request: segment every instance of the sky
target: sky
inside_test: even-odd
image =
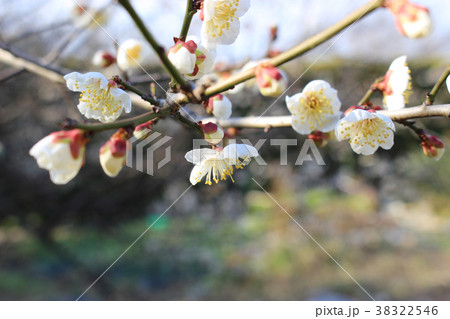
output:
[[[285,50],[338,21],[347,14],[367,2],[367,0],[253,0],[249,10],[241,19],[241,32],[235,43],[229,46],[219,46],[217,53],[218,61],[235,62],[247,59],[257,59],[263,57],[267,47],[269,27],[275,23],[279,28],[279,37],[275,45],[276,49]],[[325,52],[323,59],[338,57],[346,59],[358,59],[364,61],[389,61],[398,56],[405,54],[412,58],[419,59],[429,57],[438,58],[445,63],[450,62],[450,20],[448,16],[450,9],[450,0],[414,0],[414,2],[429,7],[434,25],[434,30],[429,37],[416,40],[406,38],[399,34],[395,28],[393,18],[388,10],[379,9],[346,30],[337,41],[331,40],[312,51],[304,59],[313,59]],[[24,29],[40,28],[70,18],[72,10],[77,3],[86,3],[95,7],[101,7],[107,0],[84,1],[80,0],[0,0],[1,8],[6,8],[0,15],[0,33],[5,39]],[[172,38],[178,34],[183,20],[186,0],[134,0],[132,2],[160,43],[167,48],[173,44]],[[109,20],[104,27],[107,32],[120,43],[129,38],[141,38],[139,31],[135,29],[133,23],[121,7],[117,5],[108,10]],[[91,51],[102,47],[113,48],[113,42],[104,30],[98,29],[81,37],[68,48],[67,53],[82,52],[91,56]],[[197,14],[193,20],[189,34],[198,36],[200,32],[201,22]],[[95,37],[97,48],[82,48],[87,37]]]

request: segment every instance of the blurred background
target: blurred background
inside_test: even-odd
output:
[[[82,300],[365,300],[369,298],[283,211],[252,179],[262,185],[376,300],[450,300],[450,178],[450,157],[447,152],[438,163],[425,157],[416,136],[399,125],[393,149],[368,156],[355,156],[347,143],[331,142],[320,151],[327,165],[321,167],[312,162],[294,166],[304,139],[289,128],[268,131],[245,129],[240,134],[255,144],[259,139],[284,138],[298,139],[297,147],[289,147],[288,166],[280,165],[280,149],[267,141],[259,151],[268,166],[260,166],[254,162],[235,174],[235,183],[228,181],[211,186],[200,184],[188,190],[120,260],[83,296]],[[95,135],[87,147],[86,164],[74,180],[62,187],[51,184],[47,171],[39,169],[27,151],[40,139],[58,128],[57,123],[66,117],[82,120],[76,108],[77,96],[62,85],[0,63],[0,300],[72,300],[78,298],[104,270],[188,188],[191,166],[183,157],[192,147],[193,132],[169,119],[159,122],[154,130],[171,137],[172,161],[151,176],[127,167],[114,179],[105,176],[98,161],[98,150],[113,132]],[[387,10],[378,10],[352,27],[334,44],[332,40],[284,66],[292,82],[307,71],[286,94],[293,95],[314,79],[324,79],[338,90],[344,109],[358,102],[375,78],[384,75],[393,58],[406,53],[412,73],[413,91],[408,105],[420,105],[450,61],[448,1],[416,0],[430,8],[435,29],[427,39],[411,40],[403,37],[395,30],[393,18]],[[0,0],[0,40],[3,45],[55,67],[84,72],[98,70],[109,76],[119,73],[115,65],[105,70],[96,69],[90,61],[98,49],[116,50],[110,35],[120,43],[129,38],[141,38],[131,21],[116,3],[105,1],[76,2],[101,11],[97,16],[103,27],[88,23],[74,0],[55,1]],[[221,68],[240,66],[248,60],[263,58],[268,51],[270,25],[278,25],[280,35],[272,47],[283,51],[335,22],[366,1],[257,0],[241,20],[241,34],[234,45],[218,48],[218,63]],[[157,1],[135,0],[133,4],[166,49],[181,29],[185,0]],[[276,100],[262,97],[250,86],[229,98],[233,101],[233,116],[259,115]],[[426,119],[417,122],[450,144],[448,119]],[[164,88],[169,83],[153,55],[146,62],[146,68]],[[282,97],[265,115],[288,115]],[[142,90],[149,90],[149,79],[136,72],[132,75]],[[435,103],[450,103],[448,91],[443,87]],[[201,23],[196,14],[190,34],[198,36]],[[192,106],[195,112],[202,115],[200,107]],[[143,111],[135,106],[132,115]],[[373,102],[382,103],[377,94]],[[165,157],[163,150],[155,156]]]

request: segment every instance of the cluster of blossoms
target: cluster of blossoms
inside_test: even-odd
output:
[[[384,109],[370,103],[349,107],[343,116],[337,90],[324,80],[314,80],[305,86],[301,92],[285,98],[285,102],[292,119],[292,128],[300,134],[306,135],[321,147],[334,137],[339,141],[348,140],[353,151],[363,155],[373,154],[378,148],[389,149],[393,146],[395,126],[391,118],[376,111]],[[206,123],[197,123],[209,147],[189,151],[185,156],[186,160],[194,165],[189,181],[194,185],[204,178],[207,185],[233,177],[234,169],[244,168],[254,157],[259,156],[258,151],[250,145],[230,143],[234,135],[220,126],[220,121],[229,119],[232,113],[232,103],[225,94],[238,92],[247,85],[257,86],[261,95],[268,97],[278,97],[284,94],[288,88],[287,74],[266,59],[247,63],[240,70],[248,73],[253,72],[255,79],[239,85],[232,90],[202,99],[204,110],[216,119]],[[239,34],[240,24],[239,19],[249,8],[251,0],[202,0],[200,18],[203,22],[201,30],[201,41],[196,37],[174,38],[174,45],[168,50],[167,58],[180,74],[189,80],[201,79],[212,72],[217,45],[233,44]],[[125,84],[115,78],[109,80],[102,73],[92,72],[84,74],[73,72],[64,76],[68,89],[80,93],[78,109],[86,118],[108,123],[116,121],[123,112],[131,112],[131,97],[120,84]],[[65,184],[75,177],[84,163],[85,146],[92,132],[74,129],[52,133],[35,144],[30,151],[40,167],[49,171],[51,180],[56,184]],[[126,163],[126,154],[130,146],[130,136],[140,139],[149,137],[154,121],[147,121],[134,127],[128,126],[117,130],[99,150],[99,160],[104,173],[111,177],[117,176]],[[383,95],[383,107],[388,110],[398,110],[406,106],[411,89],[411,78],[405,55],[394,60],[383,78],[371,87],[373,91],[380,91]],[[395,16],[396,24],[402,34],[414,38],[425,36],[431,31],[431,22],[427,9],[411,3],[407,0],[386,0],[384,4]],[[116,63],[118,68],[125,72],[140,68],[150,54],[148,46],[140,40],[130,39],[121,44],[115,56],[107,51],[100,51],[95,54],[92,61],[95,66],[105,68]],[[440,139],[423,131],[419,135],[424,154],[438,160],[444,152],[444,145]],[[271,40],[276,40],[277,28],[271,27]],[[277,51],[270,49],[267,57],[278,55]],[[446,80],[450,91],[450,78]]]
[[[350,107],[345,113],[342,119],[340,110],[341,104],[337,95],[337,91],[331,87],[329,83],[322,80],[315,80],[306,85],[302,92],[290,97],[286,96],[286,105],[292,116],[292,128],[300,134],[306,134],[320,146],[324,146],[330,137],[326,132],[334,131],[335,136],[338,141],[348,140],[353,151],[358,154],[371,155],[380,147],[387,150],[392,148],[394,141],[395,124],[388,116],[375,112],[383,109],[379,106],[367,105]],[[411,92],[411,81],[410,70],[407,65],[405,55],[395,59],[391,64],[382,81],[374,85],[372,89],[380,91],[383,95],[383,105],[388,110],[398,110],[404,108]],[[444,144],[435,136],[421,137],[421,142],[425,155],[439,160],[444,150]]]

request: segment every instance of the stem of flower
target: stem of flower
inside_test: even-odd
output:
[[[162,63],[175,82],[177,82],[183,90],[188,91],[192,90],[191,86],[182,76],[168,58],[163,47],[159,45],[153,36],[147,28],[142,20],[134,9],[129,0],[117,0],[124,8],[128,13],[133,20],[140,31],[151,46],[160,59]]]
[[[174,114],[173,113],[174,118],[183,123],[189,127],[193,128],[198,134],[203,135],[203,133],[201,129],[197,123],[191,121],[183,116],[178,112]]]
[[[438,92],[441,87],[445,82],[450,73],[450,67],[448,67],[443,73],[437,82],[429,93],[427,93],[426,105],[432,105],[434,102],[434,100]]]
[[[97,132],[107,130],[123,128],[135,126],[157,118],[167,117],[172,111],[171,107],[167,106],[155,112],[154,111],[145,113],[138,116],[127,119],[116,121],[111,123],[95,124],[85,124],[79,123],[73,120],[66,120],[60,124],[64,129],[81,129],[90,132]]]
[[[182,28],[180,32],[179,38],[185,40],[187,36],[190,26],[193,17],[197,11],[193,8],[193,0],[187,0],[186,9],[186,10],[183,23]]]
[[[363,97],[358,103],[357,105],[359,106],[364,105],[369,102],[375,91],[376,93],[377,89],[376,90],[375,85],[383,81],[384,79],[384,77],[379,77],[381,78],[376,79],[369,89]]]
[[[129,83],[125,81],[124,81],[117,76],[113,78],[114,82],[115,82],[123,87],[128,91],[130,91],[138,95],[144,100],[155,106],[159,106],[159,102],[148,95],[144,93]]]
[[[360,19],[383,5],[384,0],[371,0],[366,4],[359,8],[337,23],[321,32],[309,38],[300,44],[269,60],[268,63],[278,66],[287,62],[309,51],[334,36]],[[254,68],[241,72],[231,76],[226,80],[216,84],[207,89],[205,93],[206,97],[210,97],[232,88],[238,84],[254,77]]]
[[[218,122],[223,127],[251,128],[284,127],[290,127],[292,124],[292,118],[291,114],[286,116],[267,116],[259,117],[255,116],[247,117],[237,117],[226,120],[218,120],[212,117],[210,118],[202,118],[201,120],[205,122]],[[393,111],[381,110],[376,112],[390,117],[393,121],[400,122],[416,118],[435,117],[443,117],[450,118],[450,104],[443,104],[441,105],[422,106],[424,105],[405,108]]]

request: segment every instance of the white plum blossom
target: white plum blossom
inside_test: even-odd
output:
[[[170,48],[168,52],[168,57],[170,61],[181,74],[189,74],[193,73],[196,65],[197,56],[196,55],[197,46],[195,42],[191,40],[186,42],[179,40]]]
[[[368,155],[372,154],[380,147],[387,150],[393,146],[394,142],[394,136],[395,126],[392,120],[387,116],[381,114],[360,109],[355,109],[349,113],[342,119],[338,123],[335,130],[336,138],[340,141],[349,139],[351,147],[355,153],[359,154]]]
[[[337,91],[333,88],[326,81],[320,80],[314,80],[305,86],[303,91],[291,97],[287,96],[286,99],[286,103],[289,110],[292,115],[292,126],[294,130],[301,134],[308,134],[316,130],[324,132],[328,132],[333,130],[339,120],[341,113],[340,111],[341,103],[337,95]]]
[[[201,30],[201,38],[204,46],[209,49],[215,49],[217,44],[229,45],[235,41],[239,33],[240,27],[240,23],[239,18],[246,13],[250,6],[250,0],[204,0],[201,15],[203,22]]]
[[[194,164],[195,164],[190,176],[190,181],[193,186],[202,180],[206,176],[205,184],[212,185],[212,181],[218,183],[220,179],[225,181],[228,175],[233,181],[233,165],[237,169],[241,169],[251,161],[251,158],[259,156],[258,151],[252,146],[244,144],[230,144],[224,148],[208,149],[210,148],[196,149],[188,152],[185,156],[186,160]]]
[[[54,132],[40,140],[30,149],[29,154],[35,158],[39,167],[49,171],[51,181],[56,184],[60,185],[68,183],[71,180],[77,175],[84,162],[85,146],[88,140],[84,137],[84,132],[77,129],[67,131],[62,131]]]
[[[207,111],[215,117],[220,120],[224,120],[229,119],[232,113],[232,104],[230,100],[225,96],[221,94],[218,94],[208,99]]]
[[[128,39],[120,45],[117,51],[117,64],[120,69],[124,71],[127,71],[139,68],[141,66],[151,53],[149,47],[142,41],[134,39]]]
[[[407,56],[402,56],[395,59],[391,64],[386,74],[383,82],[376,85],[383,93],[384,98],[383,99],[384,106],[389,110],[397,110],[405,107],[405,105],[411,92],[411,81],[410,70],[407,65]]]
[[[131,98],[126,92],[118,88],[116,83],[113,81],[108,81],[102,73],[94,72],[90,72],[85,74],[81,74],[77,72],[73,72],[64,76],[68,88],[73,91],[82,93],[77,107],[82,114],[88,118],[98,120],[103,123],[113,122],[120,116],[123,110],[128,114],[131,110]]]
[[[430,17],[428,8],[412,3],[408,0],[387,0],[385,6],[387,6],[394,15],[396,26],[400,33],[407,37],[415,39],[429,35],[432,29],[432,22]]]

